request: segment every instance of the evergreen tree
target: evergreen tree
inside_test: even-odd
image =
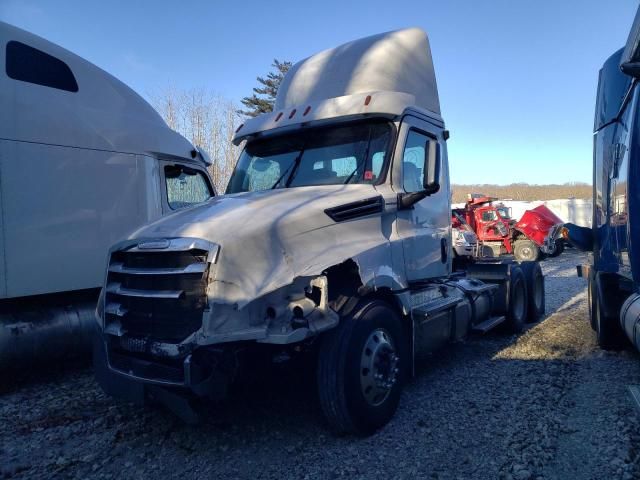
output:
[[[258,76],[257,80],[261,86],[253,88],[253,94],[240,100],[247,110],[240,110],[239,113],[250,117],[254,117],[261,114],[273,111],[277,92],[283,78],[292,65],[289,61],[280,61],[275,58],[272,64],[273,70],[268,73],[266,78]]]

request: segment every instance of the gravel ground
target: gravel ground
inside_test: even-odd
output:
[[[640,479],[640,418],[625,387],[640,383],[640,359],[636,351],[605,352],[597,348],[587,318],[585,282],[575,276],[575,265],[585,260],[582,255],[570,251],[545,263],[548,317],[519,336],[491,333],[452,346],[420,365],[418,374],[406,388],[399,410],[389,426],[370,438],[334,437],[324,428],[315,396],[312,376],[299,371],[277,370],[222,404],[212,405],[203,423],[195,427],[187,426],[162,409],[141,409],[114,401],[99,390],[88,367],[65,367],[34,377],[28,376],[4,385],[0,400],[0,478],[214,478],[326,478],[529,479]]]

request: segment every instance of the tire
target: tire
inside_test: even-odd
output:
[[[606,281],[601,274],[595,274],[592,293],[593,293],[592,305],[593,309],[591,314],[595,325],[595,329],[597,342],[600,347],[605,350],[619,350],[624,344],[624,337],[622,329],[619,323],[618,315],[613,313],[606,308],[603,299],[608,298],[605,294]]]
[[[522,240],[516,240],[514,243],[514,255],[515,259],[519,262],[528,261],[534,261],[538,260],[540,253],[539,247],[532,241],[527,239]]]
[[[513,333],[520,333],[524,328],[527,319],[528,305],[527,296],[526,279],[522,269],[518,266],[514,264],[511,268],[510,272],[508,306],[507,313],[506,326],[509,331]]]
[[[544,316],[546,308],[545,301],[545,286],[544,277],[539,262],[522,262],[520,265],[526,279],[527,291],[527,323],[534,323],[538,321]]]
[[[399,403],[401,391],[411,363],[408,344],[405,338],[401,317],[385,301],[369,300],[358,306],[353,314],[342,318],[338,326],[324,335],[318,354],[318,371],[317,377],[319,398],[322,411],[331,429],[338,434],[370,435],[383,426],[393,417]],[[375,374],[385,375],[383,379],[373,379]],[[384,365],[383,370],[375,366],[376,361]]]
[[[557,257],[564,252],[565,245],[563,240],[559,239],[555,241],[555,247],[554,251],[550,254],[549,253],[549,257],[553,258]]]
[[[593,331],[597,331],[596,319],[594,313],[595,309],[594,298],[594,274],[592,269],[591,269],[588,276],[587,295],[588,312],[590,325]]]

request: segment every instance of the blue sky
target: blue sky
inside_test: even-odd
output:
[[[266,74],[273,58],[296,61],[319,51],[362,36],[410,26],[419,26],[429,33],[439,86],[442,113],[451,132],[449,151],[452,183],[562,183],[572,181],[591,182],[592,129],[597,73],[604,60],[624,43],[638,5],[638,0],[555,0],[509,0],[311,1],[178,1],[0,0],[0,19],[52,40],[107,70],[146,97],[171,85],[181,88],[206,87],[236,101],[251,92],[256,76]]]

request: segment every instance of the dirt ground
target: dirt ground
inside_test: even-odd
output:
[[[161,408],[142,409],[117,402],[101,393],[87,365],[58,365],[43,373],[33,373],[2,381],[0,397],[0,478],[253,478],[340,478],[515,479],[640,479],[640,419],[626,386],[640,383],[640,357],[633,349],[609,353],[598,349],[587,319],[585,281],[575,276],[575,265],[585,261],[583,255],[569,250],[559,257],[543,262],[546,278],[547,317],[519,336],[496,333],[473,337],[436,354],[420,365],[417,376],[407,385],[397,414],[388,426],[369,438],[333,437],[323,424],[315,395],[313,371],[277,369],[222,403],[214,404],[201,424],[189,427]]]

